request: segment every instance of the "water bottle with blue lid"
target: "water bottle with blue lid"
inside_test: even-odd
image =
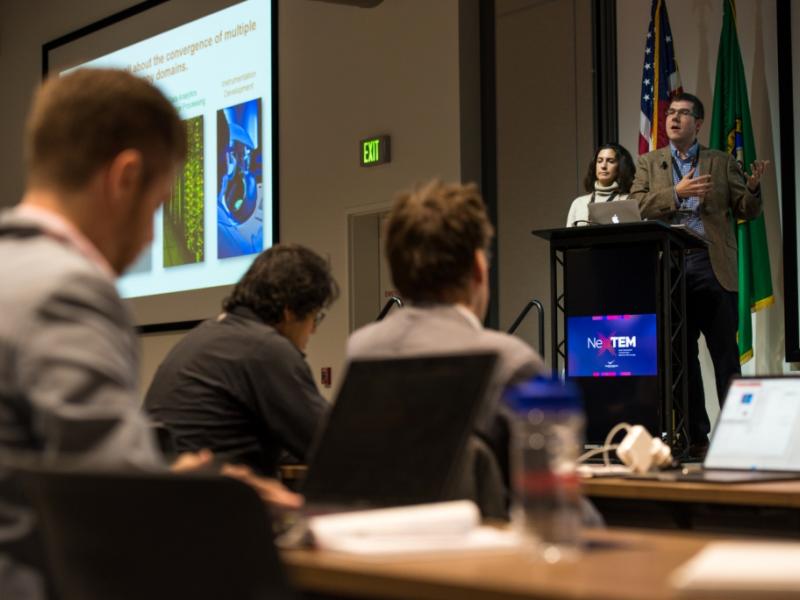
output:
[[[512,512],[514,523],[540,548],[542,557],[550,562],[576,556],[579,546],[581,519],[581,496],[575,463],[583,446],[584,416],[580,392],[573,383],[538,377],[509,388],[504,395],[505,402],[512,412],[512,486],[513,499]]]

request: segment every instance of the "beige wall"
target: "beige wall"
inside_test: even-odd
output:
[[[562,1],[520,0],[497,3],[497,45],[498,217],[500,329],[506,330],[529,299],[536,298],[544,303],[545,313],[547,360],[550,364],[550,303],[549,256],[547,242],[531,235],[531,229],[563,227],[571,201],[581,193],[584,170],[593,153],[591,24],[590,3],[583,0]],[[518,335],[535,347],[538,343],[538,329],[533,311],[518,331]]]
[[[389,1],[368,10],[317,2],[286,0],[280,3],[280,152],[281,240],[303,243],[328,256],[343,293],[309,346],[308,360],[318,381],[321,366],[332,366],[334,387],[341,374],[344,346],[349,330],[347,248],[347,214],[389,203],[397,190],[409,187],[413,182],[436,176],[450,180],[461,178],[459,50],[459,2],[452,0],[429,2],[413,0]],[[392,135],[392,163],[365,169],[358,166],[357,140],[380,132]]]

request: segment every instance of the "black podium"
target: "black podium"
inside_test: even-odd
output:
[[[705,246],[704,241],[683,227],[651,221],[636,223],[538,230],[531,233],[548,241],[550,246],[551,302],[551,346],[554,374],[562,373],[582,389],[587,417],[586,440],[589,446],[602,445],[609,430],[619,422],[644,425],[652,435],[660,437],[679,455],[689,447],[688,430],[684,256],[688,250]]]

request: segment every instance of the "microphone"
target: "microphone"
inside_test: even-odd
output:
[[[661,169],[666,170],[668,167],[668,165],[666,161],[662,161],[660,165]]]

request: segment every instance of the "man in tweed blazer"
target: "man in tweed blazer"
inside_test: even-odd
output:
[[[683,224],[707,241],[707,249],[692,252],[686,258],[687,304],[687,351],[689,394],[689,432],[694,456],[701,457],[707,448],[710,425],[706,410],[698,356],[698,334],[704,334],[713,361],[718,398],[722,402],[731,376],[741,373],[736,335],[738,327],[738,283],[736,219],[753,219],[761,213],[760,181],[767,164],[764,160],[751,164],[751,174],[747,177],[731,155],[700,146],[696,139],[705,118],[702,102],[693,94],[683,93],[674,97],[667,112],[666,125],[670,144],[640,157],[630,197],[638,200],[643,217]]]

